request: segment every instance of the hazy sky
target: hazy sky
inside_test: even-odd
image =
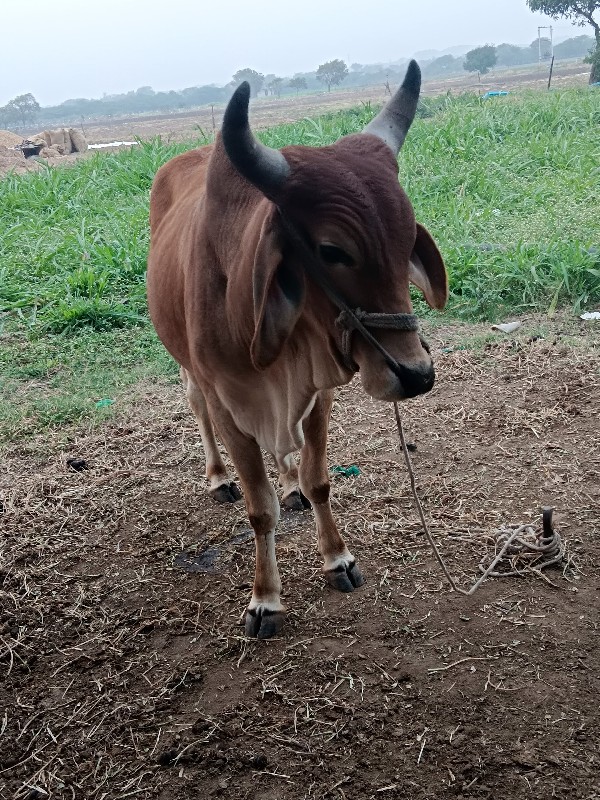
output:
[[[96,97],[149,85],[158,91],[212,83],[225,85],[237,69],[247,67],[284,76],[315,69],[320,63],[335,58],[362,63],[393,61],[421,50],[490,43],[530,43],[537,35],[537,25],[553,24],[556,40],[590,31],[529,12],[524,0],[299,0],[203,0],[106,0],[94,3],[84,0],[28,0],[22,3],[2,0],[0,39],[0,106],[20,93],[32,92],[41,105],[55,104],[72,97]]]

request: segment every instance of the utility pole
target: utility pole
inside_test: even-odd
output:
[[[549,30],[550,36],[550,57],[553,57],[553,30],[552,26],[538,26],[538,60],[541,64],[542,59],[541,38],[541,30]]]
[[[548,80],[547,89],[550,90],[552,77],[554,62],[555,58],[553,54],[552,57],[550,65],[549,75]]]

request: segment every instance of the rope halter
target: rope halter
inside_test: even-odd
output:
[[[380,351],[388,363],[390,358],[394,365],[398,364],[369,332],[367,328],[410,331],[417,331],[419,326],[417,315],[405,313],[385,313],[375,312],[371,313],[363,311],[359,308],[352,310],[346,307],[336,319],[336,325],[342,329],[341,338],[341,349],[345,364],[354,371],[358,371],[358,366],[352,358],[352,335],[355,330],[359,331],[368,341]]]
[[[396,313],[366,312],[359,308],[351,309],[330,284],[322,272],[320,262],[304,237],[279,206],[278,211],[284,227],[298,249],[302,251],[303,261],[306,271],[313,280],[323,291],[340,312],[335,322],[341,330],[341,339],[340,348],[344,364],[348,370],[355,372],[360,369],[352,357],[352,333],[357,331],[381,354],[389,368],[397,375],[404,369],[388,352],[370,332],[368,328],[408,331],[418,331],[419,326],[417,316],[409,313]],[[429,352],[429,348],[423,338],[419,337],[424,348]]]

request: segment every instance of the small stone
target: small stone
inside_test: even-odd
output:
[[[177,756],[177,750],[172,749],[161,752],[158,756],[156,760],[159,765],[164,766],[168,766],[172,764],[175,760]]]
[[[264,770],[268,765],[268,760],[264,754],[253,756],[250,762],[251,766],[255,769],[260,770]]]
[[[84,459],[80,458],[68,458],[66,461],[67,466],[69,466],[73,470],[79,472],[88,469],[87,463]]]

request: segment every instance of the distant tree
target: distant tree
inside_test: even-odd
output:
[[[554,46],[554,53],[557,58],[582,58],[587,55],[594,48],[595,42],[594,37],[584,35],[569,38]]]
[[[543,13],[555,19],[565,18],[580,26],[591,25],[594,31],[596,46],[590,53],[586,61],[591,64],[591,71],[589,81],[591,83],[600,81],[600,21],[593,16],[600,11],[600,0],[572,0],[566,2],[562,0],[525,0],[531,11]]]
[[[550,60],[552,56],[552,43],[550,39],[546,37],[541,37],[538,41],[538,37],[532,41],[530,45],[530,49],[535,56],[534,60],[538,62],[539,56],[543,60]]]
[[[591,64],[591,72],[589,82],[594,83],[600,79],[600,47],[591,50],[589,54],[584,58],[584,62]]]
[[[155,93],[151,86],[141,86],[136,91],[136,95],[141,96],[151,97],[155,95]]]
[[[496,47],[497,63],[500,66],[518,66],[524,64],[528,64],[537,61],[537,49],[534,57],[530,47],[521,47],[506,43],[502,43]]]
[[[9,102],[4,108],[5,114],[9,119],[12,118],[17,123],[25,126],[29,123],[35,122],[41,107],[31,92],[23,95],[18,96]]]
[[[296,94],[298,94],[299,90],[307,90],[307,83],[305,78],[297,76],[293,78],[289,81],[288,86],[296,90]]]
[[[264,92],[265,98],[273,94],[273,86],[271,85],[273,80],[276,77],[274,73],[267,73],[263,78],[262,91]]]
[[[425,77],[435,77],[450,74],[453,72],[460,72],[462,65],[461,60],[453,57],[452,55],[445,55],[428,62],[423,68],[423,73]]]
[[[283,78],[279,77],[273,77],[268,84],[268,88],[270,92],[278,98],[282,97],[281,96],[282,86],[283,82]]]
[[[236,86],[240,85],[242,82],[246,81],[250,84],[252,96],[257,96],[262,88],[264,81],[264,75],[250,68],[246,68],[237,71],[233,76],[233,81]]]
[[[434,60],[431,64],[436,64],[436,67],[443,70],[448,68],[454,66],[455,59],[452,55],[448,54],[440,57]]]
[[[11,115],[9,111],[5,105],[0,108],[0,129],[5,128],[10,128],[13,120],[12,121]]]
[[[187,106],[197,105],[212,104],[224,100],[227,94],[225,89],[213,86],[198,86],[184,88],[180,93],[184,99]]]
[[[477,72],[485,75],[495,65],[497,60],[496,49],[493,45],[484,45],[467,52],[463,66],[466,71]]]
[[[325,83],[330,91],[332,85],[337,86],[345,79],[348,74],[348,69],[344,61],[339,59],[336,59],[318,66],[316,77],[320,82]]]

